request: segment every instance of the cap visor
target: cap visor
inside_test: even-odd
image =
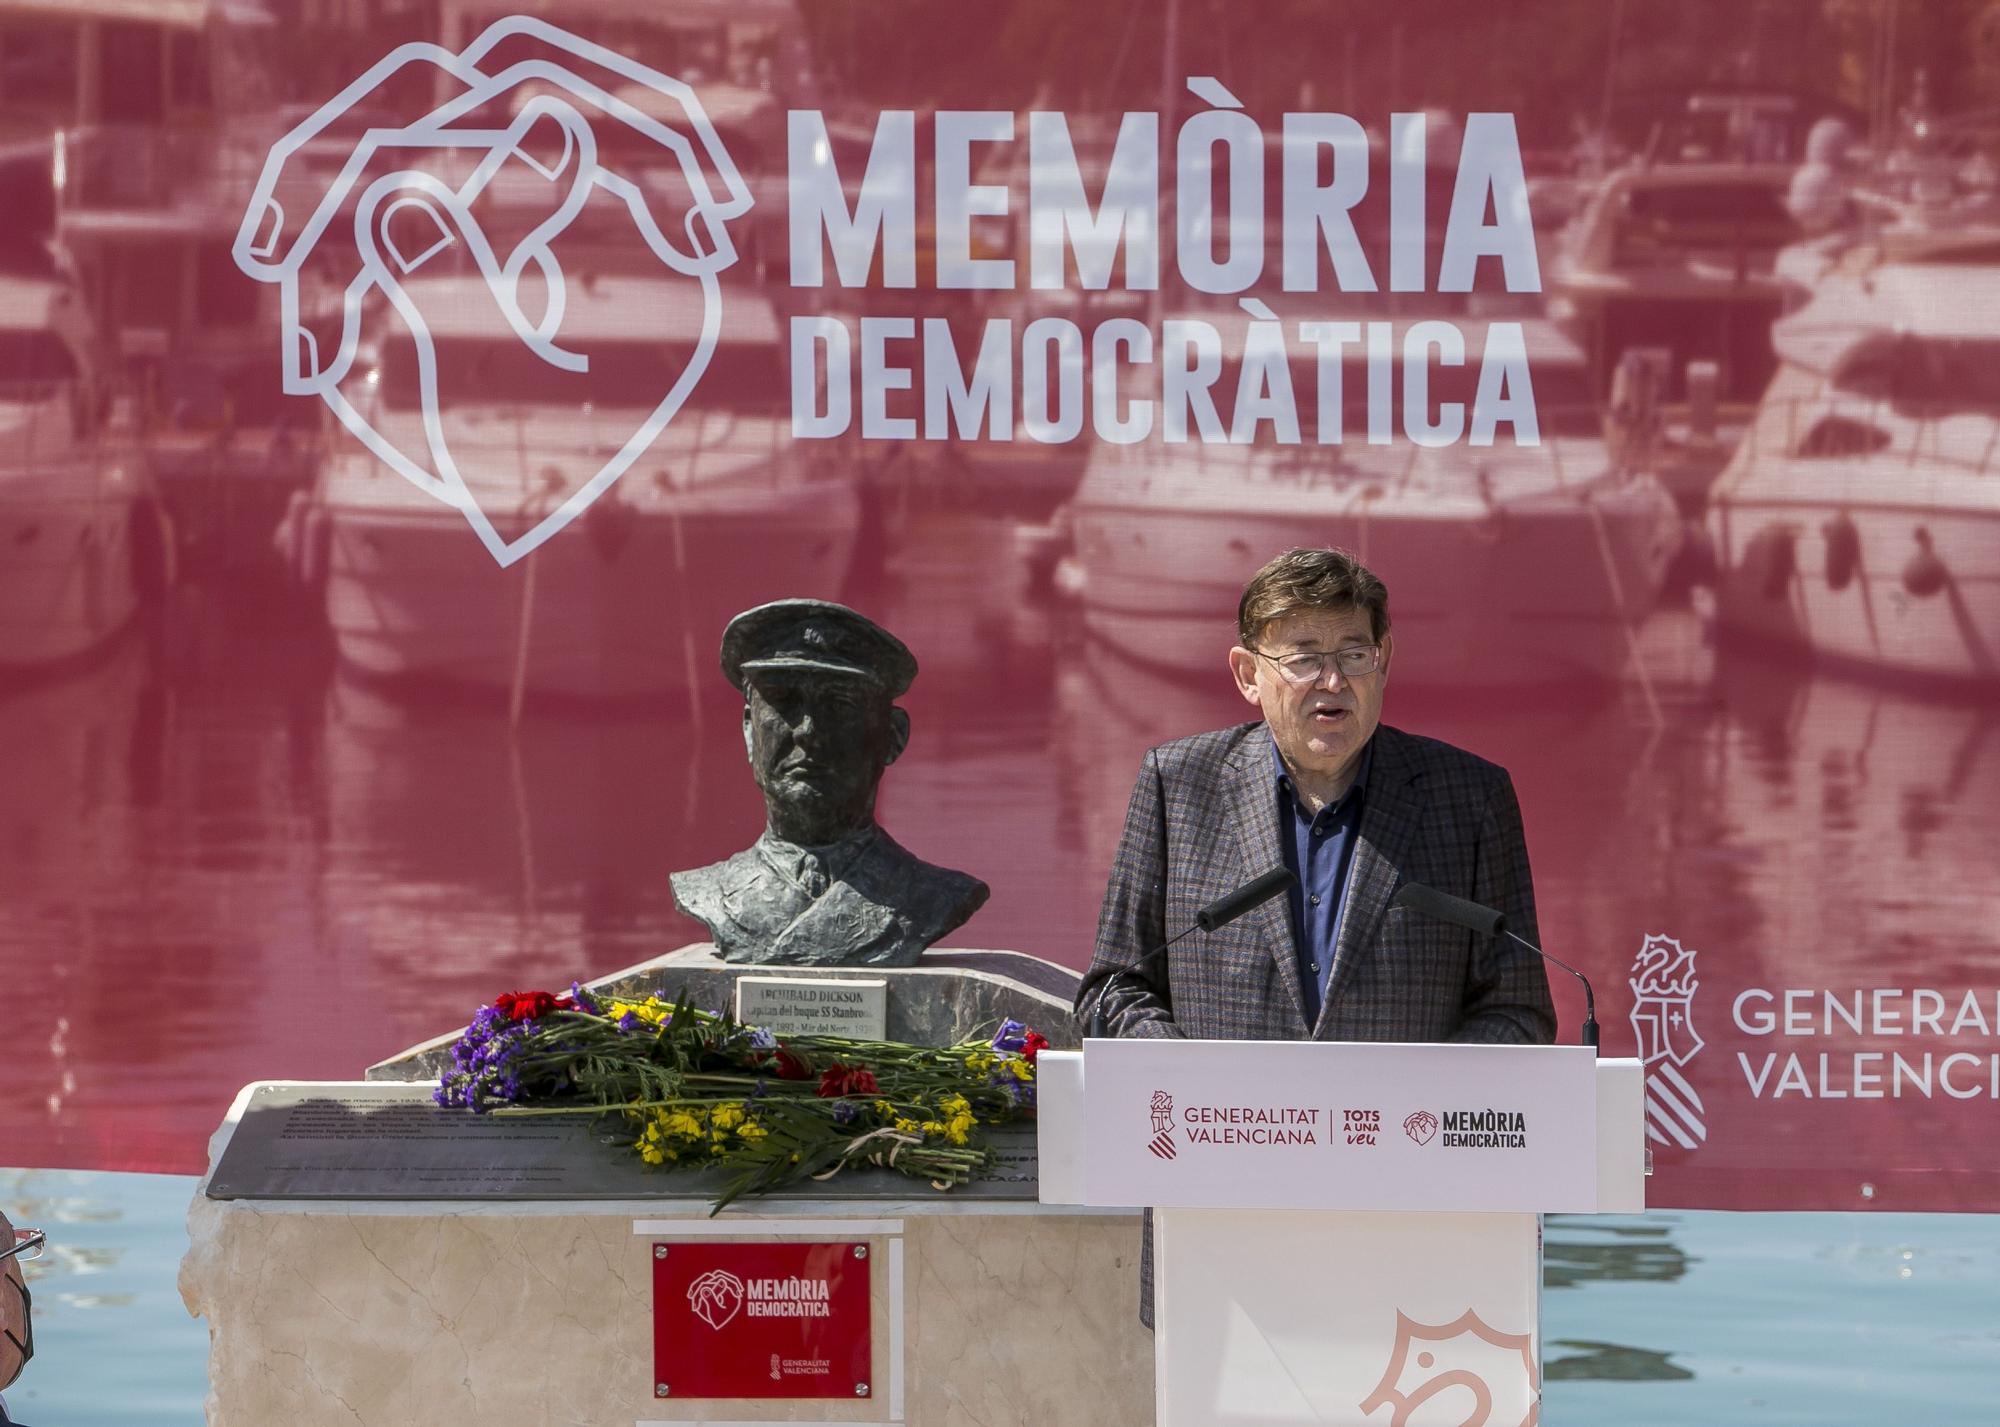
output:
[[[879,685],[884,682],[875,672],[859,665],[800,657],[776,657],[764,659],[744,661],[739,667],[747,679],[762,674],[786,674],[817,673],[850,677]]]

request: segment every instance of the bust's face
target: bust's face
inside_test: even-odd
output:
[[[754,775],[766,801],[769,830],[788,841],[809,845],[828,844],[870,823],[881,772],[900,753],[908,723],[873,684],[836,674],[804,673],[760,674],[748,685],[744,721],[746,744]]]

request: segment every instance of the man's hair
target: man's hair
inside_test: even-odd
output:
[[[1388,592],[1382,581],[1348,552],[1335,548],[1293,548],[1275,557],[1256,573],[1244,590],[1238,608],[1238,635],[1244,647],[1254,647],[1271,622],[1299,611],[1318,610],[1338,612],[1357,610],[1368,614],[1372,638],[1378,643],[1389,630]]]

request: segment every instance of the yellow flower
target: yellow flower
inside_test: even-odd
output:
[[[896,1113],[894,1105],[886,1099],[881,1099],[873,1102],[873,1110],[887,1118],[895,1119]]]
[[[641,1142],[638,1148],[642,1158],[646,1163],[655,1165],[662,1164],[667,1156],[665,1150],[655,1143]]]
[[[725,1131],[743,1123],[746,1114],[741,1103],[726,1103],[716,1107],[712,1113],[712,1123],[718,1131]]]
[[[662,1113],[662,1118],[666,1132],[684,1139],[697,1140],[704,1136],[704,1127],[700,1119],[684,1110],[676,1110]]]
[[[1017,1080],[1025,1082],[1033,1079],[1033,1066],[1023,1058],[1014,1058],[1006,1062],[1005,1070]]]
[[[921,1127],[923,1133],[927,1135],[936,1134],[944,1134],[946,1126],[939,1121],[925,1121]]]
[[[605,1015],[615,1022],[630,1014],[645,1024],[655,1027],[662,1026],[671,1016],[672,1006],[657,996],[649,996],[645,1002],[634,1002],[614,999],[606,1002]]]
[[[768,1136],[768,1131],[761,1125],[753,1121],[747,1121],[737,1131],[738,1136],[742,1139],[753,1143]]]
[[[898,1118],[895,1123],[895,1128],[898,1132],[906,1134],[919,1133],[922,1128],[917,1121],[906,1118]]]

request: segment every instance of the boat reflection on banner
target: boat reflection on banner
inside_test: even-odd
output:
[[[2000,1166],[1964,1152],[1957,1125],[1969,1108],[2000,1095],[2000,985],[1992,975],[1989,932],[2000,906],[1989,871],[2000,832],[2000,719],[1990,707],[1942,702],[1839,679],[1813,678],[1752,658],[1722,662],[1717,686],[1726,715],[1700,736],[1680,846],[1661,849],[1672,895],[1645,928],[1696,952],[1700,985],[1687,1009],[1701,1046],[1678,1070],[1701,1096],[1706,1136],[1694,1149],[1656,1142],[1656,1186],[1668,1192],[1662,1203],[1729,1202],[1745,1207],[1959,1209],[1991,1202]]]
[[[746,846],[762,828],[762,810],[748,775],[731,689],[705,710],[718,715],[698,725],[683,717],[540,716],[512,727],[487,704],[395,699],[369,683],[341,678],[329,691],[325,714],[326,898],[350,938],[382,972],[443,993],[498,974],[538,985],[562,981],[584,967],[613,969],[704,936],[701,926],[676,915],[666,881],[670,871],[714,859],[714,848]]]

